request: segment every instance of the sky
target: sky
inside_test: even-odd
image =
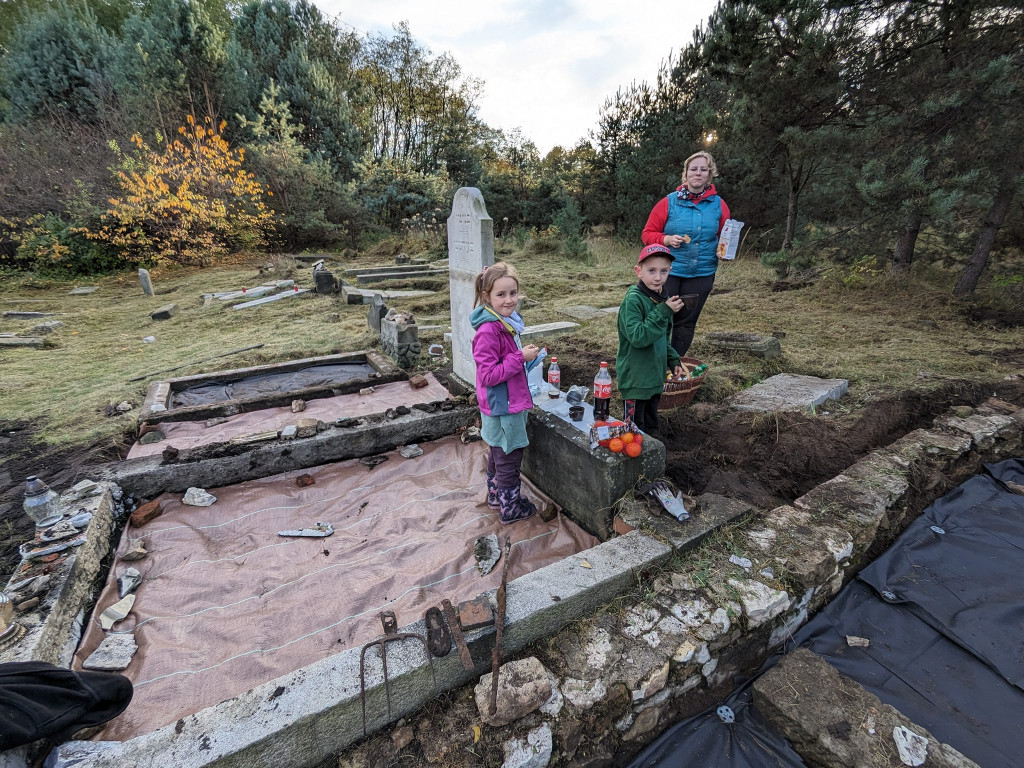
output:
[[[451,52],[465,73],[485,80],[484,94],[479,103],[479,117],[491,127],[508,131],[517,127],[536,144],[542,155],[558,144],[569,148],[595,128],[601,104],[621,86],[656,78],[659,63],[691,41],[694,29],[708,18],[717,0],[631,0],[480,0],[471,3],[464,0],[313,0],[322,11],[362,33],[390,33],[393,24],[408,20],[411,33],[435,55]]]

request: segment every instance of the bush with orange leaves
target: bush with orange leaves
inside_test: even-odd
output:
[[[257,247],[265,243],[265,230],[272,226],[273,214],[266,202],[273,193],[243,168],[244,149],[232,150],[221,134],[225,126],[223,121],[215,130],[207,117],[205,125],[197,124],[193,116],[188,115],[175,140],[167,143],[162,152],[154,151],[137,134],[130,139],[136,148],[133,156],[120,153],[122,161],[116,173],[123,195],[109,200],[110,208],[102,215],[98,230],[78,230],[91,239],[104,241],[123,249],[125,257],[141,261],[170,261],[183,264],[207,264],[214,258],[229,251]]]

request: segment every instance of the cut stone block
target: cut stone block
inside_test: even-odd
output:
[[[552,338],[575,332],[581,328],[580,324],[565,321],[551,323],[533,326],[527,326],[522,333],[521,337],[524,342],[528,340],[532,341],[542,339]]]
[[[165,305],[153,311],[150,316],[154,320],[168,320],[178,313],[178,306],[172,303],[172,304]]]
[[[384,317],[381,321],[381,346],[384,351],[395,360],[398,365],[404,368],[412,367],[420,355],[421,347],[418,337],[418,328],[410,316],[406,316],[402,312],[395,317]]]
[[[335,292],[337,284],[333,273],[325,269],[320,269],[313,272],[315,288],[316,293],[322,295],[329,295]]]
[[[790,374],[777,374],[731,397],[728,402],[736,410],[769,412],[774,411],[811,410],[830,400],[839,399],[848,390],[848,381],[841,379],[822,379],[815,377]]]
[[[713,348],[724,350],[741,351],[746,352],[753,356],[768,359],[780,357],[782,353],[780,344],[778,339],[772,336],[766,336],[751,333],[715,332],[706,335],[705,340]]]

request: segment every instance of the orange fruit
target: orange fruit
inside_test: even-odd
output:
[[[625,452],[629,457],[635,458],[641,455],[642,449],[642,445],[636,442],[632,442],[626,445]]]
[[[624,443],[622,439],[617,437],[612,439],[609,443],[608,447],[611,451],[615,453],[619,453],[623,451],[624,447]]]
[[[643,439],[643,435],[640,433],[635,433],[633,442],[638,445],[642,445]]]
[[[622,442],[627,445],[631,444],[634,440],[635,437],[633,433],[627,432],[621,436]]]

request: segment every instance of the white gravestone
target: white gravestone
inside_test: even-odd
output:
[[[472,388],[475,384],[475,364],[472,353],[472,342],[474,331],[469,320],[475,298],[475,279],[482,269],[494,264],[493,220],[488,216],[482,194],[478,189],[465,187],[457,191],[453,200],[452,211],[447,221],[453,368],[455,375]]]
[[[152,285],[150,276],[147,269],[141,268],[138,271],[140,285],[145,295],[150,296],[154,296],[154,291]]]

